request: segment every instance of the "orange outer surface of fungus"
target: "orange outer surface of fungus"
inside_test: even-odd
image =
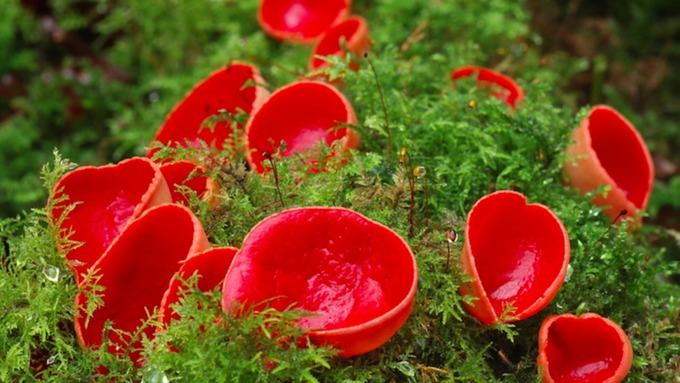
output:
[[[75,332],[80,345],[85,348],[98,348],[103,342],[102,336],[105,324],[110,320],[114,328],[133,335],[142,324],[161,302],[173,276],[179,269],[182,261],[210,247],[200,222],[190,210],[178,204],[163,204],[147,210],[138,218],[130,223],[114,241],[103,256],[92,267],[96,276],[91,280],[83,280],[79,286],[81,292],[77,294],[75,301],[76,311],[74,318]],[[115,331],[107,331],[108,337],[112,344],[108,349],[113,354],[123,355],[129,352],[130,358],[139,366],[144,365],[139,349],[141,343],[140,339],[131,340],[127,337],[122,337]],[[89,294],[97,294],[104,304],[97,307],[91,316],[87,317],[85,310]],[[153,338],[154,328],[149,325],[144,332],[149,338]],[[103,291],[93,290],[93,284],[103,287]]]
[[[632,347],[626,333],[614,322],[595,313],[587,313],[577,317],[571,314],[566,314],[548,317],[543,322],[539,331],[539,353],[537,364],[543,383],[618,383],[624,380],[631,367],[633,355]]]
[[[255,67],[249,64],[237,62],[231,62],[228,66],[218,69],[196,85],[173,109],[157,132],[147,153],[147,157],[152,157],[158,150],[157,143],[174,147],[200,147],[199,139],[206,143],[209,147],[216,148],[221,150],[225,148],[225,141],[233,137],[233,132],[229,115],[241,112],[250,113],[268,97],[269,93],[262,85],[264,81]],[[236,150],[240,146],[232,143]]]
[[[253,113],[246,126],[247,146],[247,159],[251,167],[260,173],[266,172],[269,164],[265,162],[265,152],[282,156],[292,156],[297,152],[306,157],[306,161],[313,163],[323,159],[317,158],[318,144],[332,145],[336,140],[340,142],[341,150],[354,149],[359,146],[360,139],[354,130],[345,125],[356,125],[357,118],[353,108],[348,99],[333,86],[322,82],[305,80],[292,83],[277,90],[257,109]],[[279,151],[279,144],[285,142],[285,148]],[[313,153],[309,154],[310,149]]]
[[[129,222],[141,215],[147,208],[171,201],[171,195],[167,184],[157,165],[147,158],[141,157],[134,157],[113,165],[80,167],[64,175],[55,186],[48,206],[53,207],[49,212],[53,224],[59,225],[60,235],[78,244],[77,248],[62,248],[69,265],[75,274],[76,282],[80,282],[89,269],[105,252],[108,247],[123,230]],[[71,203],[76,205],[64,218],[65,210]]]
[[[572,138],[575,142],[566,149],[569,159],[565,164],[563,169],[571,185],[582,193],[592,192],[604,184],[611,188],[605,194],[597,194],[592,201],[597,205],[609,207],[603,211],[614,221],[624,209],[627,217],[635,217],[640,210],[646,209],[653,185],[654,171],[651,156],[640,134],[627,119],[611,107],[604,105],[599,105],[592,108],[588,115],[572,133]]]
[[[483,87],[490,87],[491,94],[513,108],[522,103],[524,99],[524,93],[520,86],[511,78],[500,73],[487,68],[475,66],[466,66],[452,70],[451,77],[454,81],[461,78],[473,76],[477,77],[478,86]]]
[[[348,15],[351,7],[351,0],[261,0],[258,12],[258,21],[263,30],[271,36],[279,40],[284,40],[304,44],[311,44],[333,25]]]
[[[287,210],[271,216],[258,223],[247,235],[228,272],[223,287],[223,307],[226,312],[237,316],[242,305],[251,305],[257,310],[267,306],[279,310],[293,307],[312,313],[299,319],[298,323],[316,344],[328,344],[340,349],[340,356],[351,356],[365,353],[381,346],[402,326],[411,312],[417,285],[417,268],[414,256],[405,241],[392,230],[353,211],[344,208],[308,207]]]
[[[324,33],[313,49],[308,68],[310,72],[331,64],[317,56],[326,56],[330,55],[343,56],[346,48],[353,54],[358,57],[363,57],[364,53],[368,52],[371,46],[368,25],[365,19],[359,16],[351,16],[339,22]]]
[[[556,215],[546,206],[539,204],[527,204],[526,199],[522,194],[511,191],[497,191],[481,198],[469,212],[465,233],[465,243],[461,257],[464,271],[474,278],[474,282],[462,286],[460,292],[464,295],[472,295],[478,298],[465,307],[482,323],[489,325],[499,322],[510,322],[530,317],[548,305],[564,282],[570,257],[570,244],[566,230]],[[514,308],[506,317],[500,316],[511,303]]]

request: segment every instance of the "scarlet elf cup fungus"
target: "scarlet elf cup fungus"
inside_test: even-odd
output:
[[[625,209],[627,217],[635,217],[638,212],[646,208],[654,181],[654,171],[650,154],[640,134],[628,120],[610,106],[599,105],[592,108],[588,115],[572,133],[573,144],[567,148],[568,159],[563,169],[568,178],[568,183],[582,193],[590,192],[605,184],[611,188],[604,195],[599,194],[592,199],[594,204],[608,207],[603,211],[614,221]]]
[[[481,323],[490,324],[520,320],[532,316],[549,304],[564,281],[570,256],[570,245],[566,230],[555,214],[544,205],[528,203],[522,194],[511,191],[498,191],[481,198],[469,212],[465,233],[465,243],[461,257],[464,271],[474,278],[474,282],[461,286],[461,295],[474,295],[477,299],[466,307]],[[512,304],[512,311],[505,311]]]
[[[109,348],[109,352],[121,355],[128,354],[135,363],[141,366],[143,362],[138,348],[142,346],[140,339],[130,339],[129,334],[134,334],[148,317],[160,304],[174,274],[179,270],[181,262],[210,247],[200,222],[187,208],[176,204],[163,204],[147,210],[138,218],[130,223],[111,245],[106,252],[92,267],[96,276],[92,281],[84,280],[78,287],[82,290],[75,298],[76,311],[74,322],[76,335],[81,346],[87,348],[95,348],[103,344],[103,333],[106,322],[112,323],[113,329],[123,331],[129,336],[121,336],[119,332],[111,330],[106,332],[112,344]],[[97,294],[102,302],[88,317],[86,310],[90,294]],[[142,331],[149,338],[153,336],[154,329],[150,326]],[[104,288],[102,291],[93,290],[93,283]]]
[[[172,202],[181,203],[188,207],[189,199],[187,194],[182,191],[182,186],[194,191],[199,199],[210,198],[210,194],[213,190],[215,186],[212,180],[206,176],[199,174],[205,171],[202,168],[189,161],[177,161],[165,163],[160,165],[160,170],[164,177],[169,187],[172,198]]]
[[[308,207],[287,210],[271,216],[258,223],[247,235],[228,272],[223,285],[223,309],[235,316],[243,304],[259,309],[268,306],[282,311],[292,305],[311,314],[300,319],[298,323],[315,343],[332,345],[339,349],[342,356],[351,356],[365,353],[381,346],[399,329],[409,316],[414,300],[417,283],[417,269],[414,256],[405,241],[392,230],[353,211],[342,208]]]
[[[361,57],[370,50],[370,42],[368,25],[365,19],[359,16],[351,16],[337,23],[324,33],[313,49],[308,67],[310,71],[319,69],[330,64],[317,56],[325,56],[332,55],[341,56],[345,54],[345,48],[357,57]]]
[[[305,44],[311,44],[322,34],[334,24],[350,13],[351,0],[261,0],[258,13],[258,20],[263,30],[271,36],[279,40],[285,40]]]
[[[164,178],[157,165],[147,158],[135,157],[113,165],[80,167],[64,175],[56,184],[48,206],[52,207],[50,214],[53,224],[59,225],[59,234],[78,246],[74,248],[63,248],[68,263],[74,272],[78,283],[86,272],[104,253],[109,246],[129,222],[142,214],[146,209],[159,204],[171,202],[170,192]],[[74,204],[72,210],[68,210],[70,204]]]
[[[178,276],[186,281],[196,273],[198,277],[197,286],[201,291],[208,292],[222,285],[226,274],[238,249],[234,247],[217,247],[208,249],[185,260],[182,264],[178,272]],[[179,318],[170,305],[179,302],[179,297],[183,291],[186,292],[187,288],[179,278],[173,277],[164,295],[160,305],[160,317],[163,324],[167,324],[171,321],[169,320]]]
[[[631,368],[633,353],[629,339],[621,328],[614,322],[597,314],[587,313],[579,317],[569,314],[548,317],[543,322],[539,331],[539,354],[537,363],[543,383],[619,383],[624,379]]]
[[[476,66],[466,66],[452,70],[451,79],[455,81],[461,78],[476,76],[478,87],[490,87],[490,93],[505,103],[512,108],[523,102],[524,94],[520,86],[511,78],[493,70]]]
[[[158,131],[147,154],[149,158],[159,149],[155,143],[173,146],[187,146],[188,141],[190,146],[199,147],[199,138],[212,148],[224,149],[226,140],[232,136],[233,132],[229,114],[235,114],[241,111],[249,113],[266,99],[269,92],[262,86],[264,82],[258,71],[254,66],[243,63],[233,62],[227,66],[211,73],[209,77],[200,82],[181,102],[176,105]]]
[[[359,136],[348,125],[357,124],[357,119],[353,108],[348,99],[334,87],[325,83],[316,81],[299,81],[278,89],[253,113],[246,126],[247,146],[247,160],[257,172],[263,173],[267,170],[264,153],[278,153],[282,156],[290,156],[298,152],[306,153],[320,144],[330,145],[339,140],[342,151],[359,147]],[[278,144],[285,142],[285,149],[279,151]],[[321,158],[312,158],[310,162],[321,160]]]

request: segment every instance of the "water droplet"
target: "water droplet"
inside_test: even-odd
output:
[[[145,369],[143,376],[142,383],[168,383],[169,380],[164,372],[155,365],[151,365]]]
[[[416,166],[413,171],[413,175],[418,178],[421,178],[425,176],[426,174],[426,168],[423,166]]]
[[[570,264],[567,266],[567,270],[564,282],[566,283],[568,282],[570,278],[573,273],[573,269],[571,265]]]
[[[159,93],[155,91],[152,91],[148,96],[149,102],[154,103],[158,102],[160,98]]]
[[[445,236],[446,234],[446,240],[450,243],[454,243],[456,242],[458,238],[458,234],[456,230],[455,229],[451,229],[447,231],[446,230]]]
[[[46,265],[43,269],[43,273],[46,278],[50,281],[55,283],[59,281],[60,274],[60,270],[56,267],[51,265]]]
[[[50,365],[54,364],[57,358],[57,355],[51,355],[47,360],[47,364]]]

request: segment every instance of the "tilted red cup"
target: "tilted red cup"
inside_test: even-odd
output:
[[[597,205],[608,207],[603,211],[614,221],[625,209],[627,217],[635,217],[639,211],[645,210],[654,184],[654,170],[651,156],[641,135],[629,121],[614,109],[605,105],[599,105],[592,108],[588,115],[572,133],[573,144],[568,147],[566,151],[569,157],[563,168],[570,185],[583,193],[592,192],[604,184],[611,188],[604,194],[597,194],[592,201]]]
[[[189,207],[189,196],[182,187],[188,188],[194,192],[199,199],[205,200],[209,200],[216,187],[215,183],[208,177],[204,174],[206,170],[190,161],[174,161],[161,164],[160,169],[170,189],[172,202],[179,203]]]
[[[390,229],[355,212],[344,208],[309,207],[290,209],[271,216],[258,223],[247,235],[228,272],[223,285],[223,309],[234,316],[245,305],[260,309],[267,306],[282,311],[292,306],[308,312],[312,315],[302,317],[298,323],[316,344],[329,344],[339,349],[341,356],[358,355],[380,347],[402,326],[411,312],[417,285],[417,268],[414,256],[405,241]]]
[[[461,78],[476,76],[478,87],[488,87],[491,94],[513,108],[522,103],[524,99],[524,93],[520,86],[511,78],[500,73],[487,68],[475,66],[466,66],[452,70],[451,79],[455,81]]]
[[[53,224],[57,225],[61,236],[79,245],[70,249],[68,244],[61,250],[66,252],[65,256],[76,277],[76,282],[80,282],[89,269],[105,252],[108,247],[130,221],[138,217],[148,208],[164,203],[171,202],[170,192],[167,184],[157,165],[147,158],[135,157],[113,165],[80,167],[64,175],[55,186],[48,205],[53,208],[48,212]],[[64,216],[66,207],[75,203],[75,207]],[[65,201],[58,201],[66,197]]]
[[[475,279],[473,283],[461,285],[461,295],[471,295],[478,298],[465,307],[482,323],[490,325],[500,322],[510,322],[530,317],[548,305],[564,282],[570,257],[570,244],[566,230],[556,215],[546,206],[539,204],[528,204],[523,194],[511,191],[497,191],[478,200],[469,213],[465,231],[465,243],[461,257],[463,270]],[[510,304],[513,309],[507,311]]]
[[[228,65],[213,72],[205,79],[200,82],[175,106],[159,129],[146,155],[150,157],[158,151],[158,144],[166,145],[174,147],[200,147],[199,139],[211,147],[221,150],[226,148],[225,144],[234,134],[228,114],[236,114],[240,112],[250,113],[268,97],[269,93],[262,85],[264,81],[259,72],[254,66],[245,63],[233,62]]]
[[[543,322],[539,331],[539,353],[537,364],[543,383],[618,383],[624,380],[632,365],[633,350],[630,342],[624,331],[614,322],[597,314],[587,313],[577,317],[571,314],[566,314],[548,317]]]
[[[316,70],[331,64],[316,56],[330,56],[328,55],[342,56],[346,53],[345,48],[357,57],[363,57],[370,49],[371,45],[370,41],[368,24],[364,18],[359,16],[351,16],[337,23],[324,33],[316,44],[312,52],[308,66],[309,71]]]
[[[222,285],[227,272],[238,249],[234,247],[216,247],[208,249],[189,258],[184,261],[178,271],[177,277],[173,277],[168,288],[164,294],[160,305],[159,320],[165,325],[169,324],[172,319],[178,319],[179,315],[173,310],[172,305],[178,302],[182,294],[187,294],[187,287],[181,279],[187,281],[196,273],[198,278],[196,287],[201,291],[205,292],[209,292]]]
[[[183,261],[210,247],[200,222],[192,212],[185,207],[177,204],[163,204],[149,209],[129,224],[110,246],[104,255],[92,266],[95,276],[92,280],[83,280],[79,286],[81,292],[77,294],[75,301],[74,327],[79,344],[85,348],[96,348],[103,344],[103,332],[106,323],[110,321],[115,330],[121,330],[128,334],[135,334],[148,316],[159,306],[172,278],[179,269]],[[127,354],[139,366],[144,364],[139,350],[141,343],[139,339],[132,340],[127,337],[122,337],[115,331],[108,331],[107,335],[112,344],[108,350],[113,354],[122,355]],[[89,294],[97,294],[103,303],[88,318],[86,311]],[[154,333],[154,327],[148,326],[142,332],[151,339]],[[94,290],[94,285],[103,287],[102,291]]]
[[[312,0],[261,0],[258,12],[258,22],[265,32],[276,39],[305,44],[311,44],[333,25],[349,14],[352,0],[326,0],[322,1]]]
[[[357,119],[354,110],[348,99],[333,86],[323,82],[306,80],[292,83],[277,90],[257,109],[253,113],[246,126],[247,146],[247,159],[251,167],[260,173],[264,173],[270,165],[265,163],[265,153],[273,154],[277,153],[281,156],[293,156],[296,152],[303,153],[309,162],[324,161],[309,152],[321,144],[330,145],[339,140],[342,152],[359,147],[360,138],[354,130],[346,126],[357,124]],[[285,149],[279,150],[280,143],[285,142]]]

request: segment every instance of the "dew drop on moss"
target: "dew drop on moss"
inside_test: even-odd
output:
[[[56,267],[51,265],[46,265],[43,269],[43,273],[46,278],[50,281],[55,283],[59,281],[60,274],[60,270]]]

